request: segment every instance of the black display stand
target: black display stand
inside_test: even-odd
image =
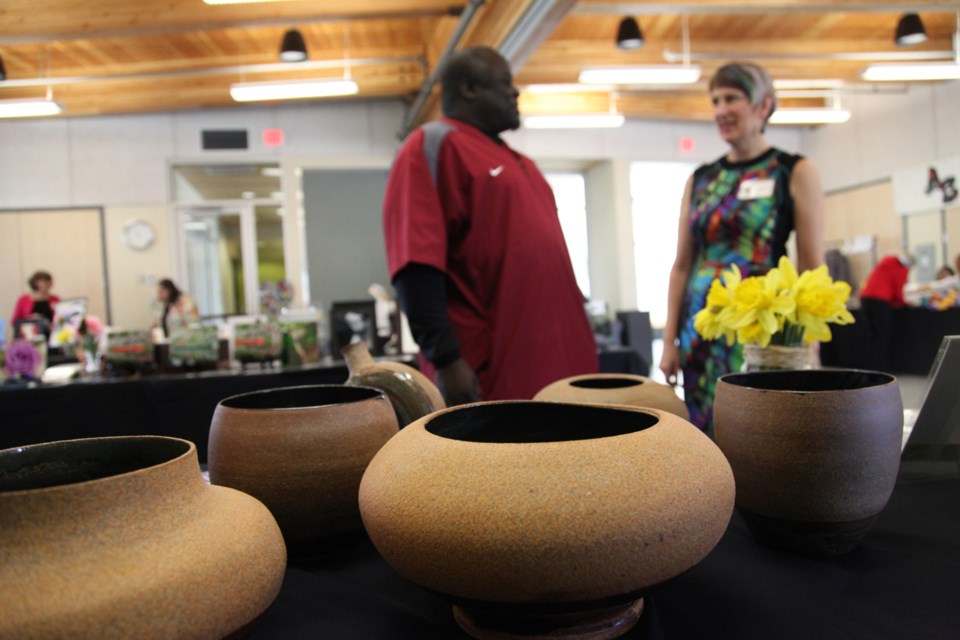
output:
[[[855,551],[834,559],[814,559],[756,545],[737,514],[716,549],[692,570],[652,590],[640,623],[623,638],[653,640],[831,640],[835,639],[866,640],[944,639],[958,637],[960,622],[960,470],[955,463],[905,462],[892,498],[870,534]],[[323,558],[290,564],[279,597],[250,636],[250,640],[372,638],[383,640],[420,640],[468,638],[453,621],[450,605],[396,574],[363,536],[350,542],[322,550]]]

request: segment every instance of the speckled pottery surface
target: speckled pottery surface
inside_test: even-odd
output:
[[[384,361],[377,362],[371,356],[365,343],[359,342],[345,346],[341,351],[349,371],[348,385],[373,387],[383,391],[394,407],[399,427],[403,427],[420,418],[446,406],[441,394],[433,382],[415,368],[398,362]]]
[[[655,381],[645,376],[626,374],[588,374],[567,378],[550,384],[537,393],[534,400],[567,402],[616,404],[661,409],[688,420],[689,414],[687,407],[670,386]]]
[[[366,466],[380,448],[399,429],[392,406],[383,393],[374,388],[337,385],[311,385],[274,389],[238,395],[221,401],[214,412],[209,437],[208,465],[211,482],[240,490],[261,500],[274,515],[292,552],[298,555],[308,554],[311,543],[360,530],[362,526],[358,506],[357,491]]]
[[[137,638],[220,638],[236,634],[265,612],[278,593],[287,563],[283,539],[269,511],[254,498],[231,489],[207,485],[202,478],[194,444],[183,440],[152,435],[54,442],[0,451],[0,638],[68,638],[72,639]]]
[[[718,380],[714,413],[717,444],[729,459],[737,481],[737,508],[759,543],[817,556],[835,556],[851,551],[868,532],[891,495],[899,468],[903,413],[898,383],[892,375],[879,372],[839,369],[799,371],[768,371],[727,374]]]
[[[360,486],[360,506],[367,532],[380,553],[400,574],[452,601],[461,627],[476,638],[612,638],[624,634],[639,617],[643,591],[682,572],[699,562],[719,542],[733,512],[734,476],[719,449],[693,425],[669,413],[653,409],[545,402],[489,402],[450,408],[420,419],[395,435],[371,461]]]

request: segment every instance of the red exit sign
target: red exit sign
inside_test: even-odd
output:
[[[284,142],[284,130],[280,128],[268,128],[263,130],[263,144],[268,147],[275,147],[282,146]]]

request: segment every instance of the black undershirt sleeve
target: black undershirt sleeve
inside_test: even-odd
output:
[[[411,331],[424,356],[437,368],[442,368],[456,361],[460,356],[460,348],[459,341],[447,315],[446,306],[446,275],[439,270],[423,264],[410,263],[397,273],[393,280],[400,306],[407,317]]]

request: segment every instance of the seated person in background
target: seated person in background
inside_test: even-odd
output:
[[[178,288],[171,279],[162,279],[158,285],[158,299],[162,306],[160,315],[153,326],[162,328],[165,336],[169,337],[170,331],[176,328],[185,327],[200,318],[196,305],[190,296]]]
[[[890,372],[890,358],[892,342],[893,309],[905,307],[904,290],[913,261],[912,257],[903,255],[899,256],[890,255],[883,258],[875,265],[860,293],[862,309],[868,325],[868,343],[872,359],[872,367],[878,370]]]
[[[938,272],[934,281],[926,282],[909,283],[904,286],[904,300],[908,305],[936,310],[942,310],[957,306],[960,295],[960,279],[955,274],[952,268],[948,266],[942,266]]]
[[[53,282],[51,274],[43,270],[34,272],[27,281],[31,291],[21,296],[16,303],[12,319],[15,335],[19,336],[19,327],[22,322],[28,320],[40,320],[44,333],[49,333],[49,329],[53,319],[55,305],[59,301],[59,297],[51,293]]]

